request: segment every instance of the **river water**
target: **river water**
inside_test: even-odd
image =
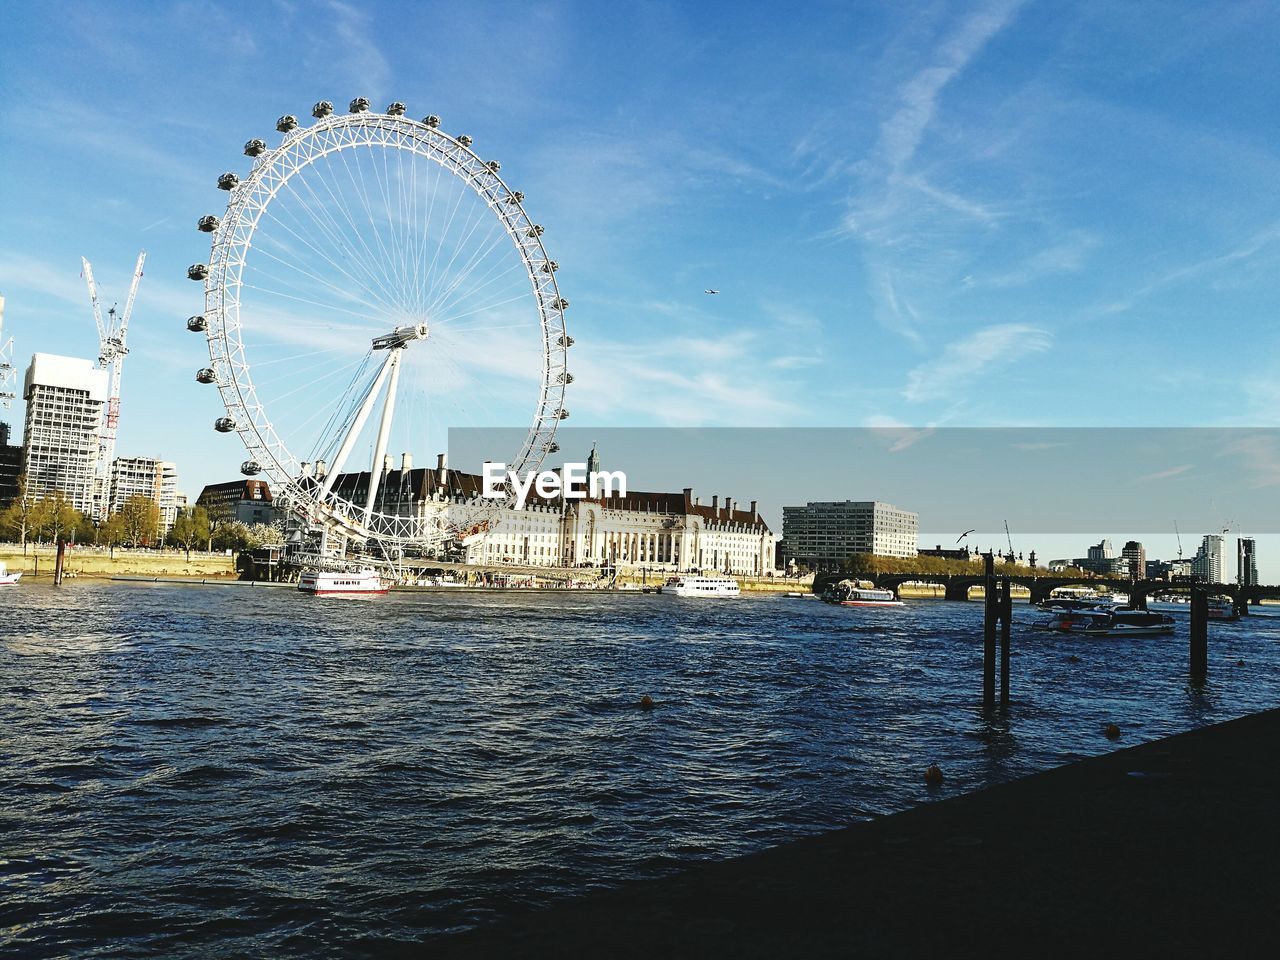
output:
[[[1019,604],[1013,640],[1013,708],[998,721],[981,718],[981,605],[922,600],[897,610],[854,610],[772,595],[721,601],[580,592],[409,592],[375,599],[319,600],[286,589],[78,583],[60,589],[28,584],[4,593],[0,636],[0,948],[24,956],[266,956],[376,955],[586,890],[673,871],[696,860],[725,858],[1113,749],[1101,730],[1117,722],[1124,746],[1280,704],[1280,616],[1210,626],[1210,681],[1202,689],[1188,686],[1185,611],[1174,638],[1091,640],[1029,631],[1034,612]],[[930,762],[944,767],[944,787],[927,789],[921,773]]]

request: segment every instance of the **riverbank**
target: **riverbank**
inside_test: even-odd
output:
[[[786,957],[1024,955],[1042,953],[1088,956],[1152,955],[1186,957],[1255,955],[1271,938],[1272,916],[1280,889],[1275,863],[1280,831],[1273,804],[1280,789],[1280,710],[1273,710],[1087,760],[749,856],[571,901],[469,933],[428,941],[431,955],[439,957]]]
[[[200,579],[234,579],[237,575],[234,558],[223,554],[193,553],[189,558],[181,551],[133,551],[118,549],[115,553],[90,547],[69,546],[64,557],[64,571],[67,576],[102,579],[124,576],[193,578]],[[11,572],[22,572],[25,578],[38,579],[52,578],[56,559],[56,550],[53,546],[35,547],[29,545],[25,555],[19,546],[7,545],[0,547],[0,559]]]

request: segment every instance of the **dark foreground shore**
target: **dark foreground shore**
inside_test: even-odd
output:
[[[1024,779],[660,880],[587,897],[423,946],[432,957],[849,957],[993,955],[1000,956],[1273,956],[1276,912],[1280,899],[1280,709],[1271,711],[1102,756]]]

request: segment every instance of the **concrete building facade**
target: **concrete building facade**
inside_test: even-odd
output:
[[[870,554],[893,557],[915,557],[918,551],[918,514],[878,501],[840,501],[836,502],[810,502],[803,506],[785,506],[783,512],[783,554],[787,561],[794,559],[814,570],[837,570],[852,554]]]
[[[131,497],[142,496],[155,502],[159,508],[160,518],[159,537],[166,536],[176,520],[179,507],[177,497],[178,472],[175,464],[153,458],[118,458],[112,462],[108,485],[108,513],[117,513]]]
[[[108,374],[89,360],[37,353],[33,357],[24,381],[26,408],[23,449],[23,467],[31,494],[42,497],[60,491],[76,509],[86,514],[94,513],[100,434],[108,390]]]

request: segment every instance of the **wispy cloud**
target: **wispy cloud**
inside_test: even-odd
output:
[[[1136,478],[1131,482],[1135,485],[1166,479],[1181,475],[1195,468],[1195,464],[1182,464],[1164,470],[1151,473]]]
[[[959,391],[971,385],[975,379],[1020,357],[1047,350],[1053,342],[1052,334],[1040,328],[1023,324],[997,324],[982,329],[948,345],[940,356],[917,367],[909,372],[903,395],[907,400],[915,402],[950,398]]]

